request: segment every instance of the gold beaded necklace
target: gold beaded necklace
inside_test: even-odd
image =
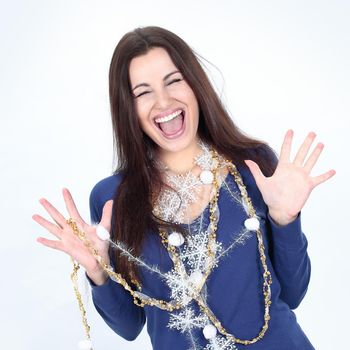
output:
[[[201,289],[212,270],[215,262],[215,253],[212,249],[216,241],[216,232],[217,226],[215,222],[215,209],[217,205],[219,194],[219,186],[217,180],[217,172],[218,166],[213,170],[214,176],[213,184],[215,192],[210,204],[210,231],[207,250],[211,262],[205,272],[202,280],[200,286],[191,285],[190,298],[196,302],[202,311],[214,325],[220,333],[224,335],[234,343],[247,345],[252,344],[263,338],[268,328],[270,317],[271,293],[270,286],[272,282],[271,274],[268,268],[266,261],[265,249],[261,232],[259,227],[255,230],[258,243],[258,248],[261,264],[263,268],[263,288],[262,288],[264,299],[264,324],[256,337],[248,340],[241,339],[227,332],[220,322],[206,304],[200,294]],[[150,297],[138,291],[133,290],[126,280],[109,265],[103,260],[98,251],[87,238],[85,233],[78,228],[76,223],[71,217],[66,221],[71,227],[74,233],[85,245],[111,279],[120,284],[133,296],[134,302],[137,306],[142,307],[146,305],[155,306],[163,310],[172,311],[177,310],[184,307],[185,303],[173,300],[167,301]],[[247,191],[240,174],[232,162],[226,160],[225,163],[234,179],[240,191],[241,196],[247,207],[249,219],[256,218],[256,212]],[[174,270],[181,275],[185,273],[185,269],[176,251],[175,247],[168,244],[167,236],[165,231],[160,230],[159,234],[161,238],[162,243],[167,249],[174,264]],[[81,296],[75,285],[75,291],[82,317],[86,335],[89,340],[91,338],[89,332],[90,328],[86,321],[85,311],[81,301]],[[212,154],[213,158],[218,159],[218,155],[216,151],[212,149]],[[78,264],[74,263],[75,275],[76,273]]]

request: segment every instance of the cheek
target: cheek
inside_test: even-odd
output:
[[[137,102],[135,106],[136,108],[136,112],[140,123],[142,124],[146,121],[147,117],[146,107],[144,103]]]
[[[151,126],[149,120],[149,109],[145,103],[136,103],[135,108],[136,106],[136,111],[139,124],[141,129],[147,134],[149,133],[147,131],[151,129]]]
[[[143,115],[138,114],[138,119],[139,125],[142,130],[143,131],[147,133],[147,130],[149,127],[147,123],[146,117],[145,119]]]
[[[186,84],[186,88],[178,92],[181,94],[181,99],[184,101],[186,101],[186,104],[190,106],[193,109],[198,109],[198,103],[195,95],[193,91],[190,87],[190,86]]]
[[[198,102],[196,97],[191,89],[190,88],[187,92],[187,103],[189,107],[190,107],[192,111],[195,115],[193,115],[197,118],[198,118],[199,110]]]

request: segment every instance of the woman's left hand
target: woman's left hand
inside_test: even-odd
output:
[[[245,161],[251,172],[262,195],[265,203],[268,207],[271,218],[279,225],[285,225],[291,222],[296,218],[303,207],[313,189],[330,178],[335,174],[335,170],[330,170],[320,175],[312,177],[310,174],[320,155],[324,146],[322,143],[318,143],[308,158],[307,157],[311,146],[316,136],[315,132],[310,132],[302,144],[297,153],[293,162],[290,161],[290,157],[293,134],[293,130],[288,130],[285,136],[276,170],[271,177],[265,177],[256,163],[250,160]]]

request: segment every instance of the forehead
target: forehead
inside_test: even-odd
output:
[[[167,74],[176,69],[176,66],[175,66],[166,50],[162,48],[151,48],[146,54],[136,57],[131,60],[129,68],[129,72],[130,80],[132,85],[157,79],[162,79]]]

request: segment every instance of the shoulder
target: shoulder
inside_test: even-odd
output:
[[[261,143],[261,144],[255,147],[248,148],[244,158],[252,160],[258,164],[260,168],[264,175],[268,177],[272,175],[276,167],[278,162],[278,158],[275,151],[269,145],[265,143]],[[241,175],[244,182],[250,185],[255,185],[255,181],[249,169],[243,161],[236,165],[237,169]]]
[[[119,186],[123,178],[123,174],[120,173],[113,175],[104,178],[98,181],[93,187],[91,191],[89,201],[90,199],[90,206],[97,208],[102,208],[105,202],[109,200],[114,198],[115,193]]]
[[[262,144],[256,147],[249,149],[249,158],[257,163],[265,176],[271,176],[276,168],[278,160],[276,154],[272,148],[266,144]],[[250,170],[244,163],[237,165],[237,169],[247,190],[248,194],[252,201],[257,211],[259,216],[263,215],[266,211],[266,205],[264,202],[262,195]]]
[[[275,151],[267,144],[263,143],[258,146],[250,149],[249,152],[250,157],[251,155],[251,160],[255,161],[259,166],[261,170],[264,174],[266,176],[271,176],[273,173],[276,167],[278,162],[278,158]]]
[[[237,169],[241,177],[248,194],[248,196],[252,201],[254,207],[259,217],[265,217],[266,211],[267,208],[260,191],[257,186],[254,178],[250,171],[248,167],[242,166],[237,166]]]

